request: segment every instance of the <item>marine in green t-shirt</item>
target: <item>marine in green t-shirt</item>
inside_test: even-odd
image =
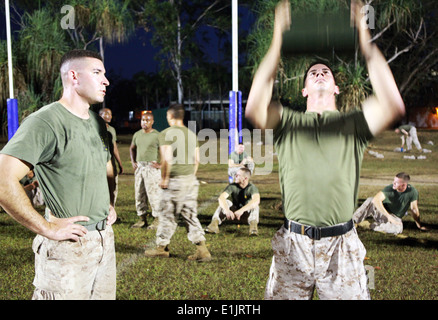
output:
[[[291,7],[288,0],[279,2],[275,8],[275,14],[272,41],[254,76],[245,110],[245,116],[256,129],[274,130],[274,143],[278,157],[280,186],[282,194],[284,215],[287,219],[272,240],[274,254],[264,296],[265,300],[276,299],[286,300],[311,298],[315,289],[320,299],[370,299],[366,285],[366,274],[363,265],[364,250],[351,221],[358,191],[362,156],[368,141],[374,136],[385,130],[405,113],[405,106],[386,61],[376,45],[370,41],[371,36],[368,28],[359,25],[363,15],[357,2],[352,2],[352,19],[357,29],[360,48],[366,62],[374,94],[355,107],[363,110],[357,111],[338,112],[336,97],[340,92],[333,72],[326,62],[314,61],[304,73],[302,95],[306,100],[305,112],[298,112],[285,107],[277,99],[273,100],[274,85],[278,75],[282,54],[283,40],[288,30],[297,28],[291,25]]]
[[[160,148],[169,147],[169,153],[171,160],[167,163],[170,164],[169,177],[184,175],[191,175],[196,173],[198,163],[197,159],[199,150],[199,144],[195,133],[185,126],[172,126],[160,132],[159,137],[159,142]]]
[[[112,118],[112,111],[108,108],[103,108],[99,110],[99,114],[105,122],[107,129],[110,143],[109,146],[114,173],[117,177],[118,173],[123,174],[123,167],[118,148],[117,143],[117,136],[115,128],[110,125]],[[117,164],[119,167],[119,172],[117,169]]]
[[[106,218],[108,214],[109,200],[106,165],[110,158],[107,130],[104,121],[91,110],[89,119],[82,119],[72,114],[58,101],[42,108],[25,119],[11,141],[2,149],[1,153],[10,155],[31,164],[41,187],[46,204],[52,213],[59,218],[66,218],[83,215],[91,219],[87,224],[93,224]]]
[[[154,120],[153,113],[149,111],[142,114],[141,119],[141,129],[134,134],[130,148],[130,155],[135,177],[135,185],[134,183],[136,209],[139,220],[131,227],[138,228],[146,227],[153,230],[157,224],[159,212],[159,207],[161,199],[161,189],[159,185],[161,177],[160,164],[158,161],[159,147],[158,138],[159,132],[153,128]],[[152,215],[155,219],[153,223],[149,226],[147,220],[147,215],[148,201],[150,204]]]
[[[158,224],[156,236],[156,248],[145,251],[145,255],[149,257],[169,257],[169,252],[168,245],[176,229],[180,217],[184,220],[187,226],[188,238],[192,243],[196,245],[196,252],[187,259],[203,262],[211,261],[211,255],[206,246],[204,232],[197,216],[197,202],[199,183],[196,178],[196,174],[199,163],[199,146],[197,140],[196,134],[187,128],[184,124],[184,119],[185,111],[183,105],[179,104],[172,104],[167,111],[166,117],[170,127],[162,131],[159,135],[159,140],[161,159],[161,180],[160,185],[163,190]]]
[[[58,101],[45,106],[30,115],[23,121],[13,137],[2,150],[0,154],[0,205],[20,224],[37,234],[33,242],[35,257],[34,299],[77,300],[113,300],[116,295],[116,268],[113,225],[117,218],[114,206],[114,173],[110,157],[108,135],[105,123],[99,115],[90,110],[90,105],[103,103],[109,81],[105,76],[105,69],[101,56],[93,51],[77,49],[67,52],[61,59],[59,68],[63,88],[62,96]],[[46,207],[45,218],[33,208],[19,181],[29,170],[34,170],[43,194]]]
[[[398,234],[403,231],[403,226],[402,219],[410,209],[415,222],[418,228],[424,231],[429,230],[420,223],[420,215],[418,206],[419,194],[416,188],[409,183],[410,177],[406,172],[400,172],[395,176],[392,184],[387,186],[380,191],[373,197],[368,198],[355,212],[353,218],[355,223],[362,227],[362,221],[371,216],[374,221],[369,227],[373,230],[389,233]],[[365,222],[365,228],[369,224]]]
[[[235,178],[235,182],[228,185],[218,198],[219,206],[213,215],[211,222],[204,231],[211,233],[219,233],[219,225],[225,220],[246,220],[250,226],[249,231],[249,235],[257,235],[258,231],[260,194],[258,188],[249,181],[251,174],[250,170],[246,168],[240,168],[236,173]]]

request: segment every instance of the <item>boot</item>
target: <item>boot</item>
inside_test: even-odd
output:
[[[159,221],[158,219],[160,218],[156,217],[158,218],[155,218],[151,225],[150,225],[146,228],[149,230],[156,230],[158,226]]]
[[[206,246],[205,241],[202,241],[196,244],[196,250],[195,254],[189,256],[188,259],[189,260],[201,262],[206,262],[211,261],[211,255]]]
[[[209,224],[205,230],[205,232],[210,233],[218,234],[219,232],[219,221],[216,219],[212,219],[211,223]]]
[[[255,220],[250,222],[249,235],[252,236],[250,235],[258,236],[258,232],[257,221],[256,222]]]
[[[167,246],[157,246],[156,248],[152,249],[145,250],[144,254],[148,257],[164,257],[168,258],[170,255],[169,250]]]
[[[148,226],[147,220],[146,218],[146,214],[139,216],[139,220],[133,225],[130,227],[135,228],[143,228]]]

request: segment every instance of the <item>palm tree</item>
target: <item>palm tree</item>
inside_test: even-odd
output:
[[[59,95],[59,90],[54,90],[56,81],[59,76],[59,67],[62,56],[69,48],[66,41],[65,34],[61,28],[57,19],[53,19],[51,12],[47,8],[42,8],[31,13],[25,13],[21,18],[22,28],[18,31],[19,39],[18,47],[19,49],[20,65],[25,66],[25,75],[27,84],[33,87],[34,94],[41,94],[44,101],[49,101],[57,98],[55,92]]]
[[[99,52],[104,60],[104,47],[105,43],[111,44],[116,43],[123,43],[127,41],[129,37],[135,29],[134,21],[129,6],[129,1],[107,0],[98,1],[82,0],[74,0],[69,2],[75,8],[75,28],[71,30],[67,30],[76,47],[86,49],[91,44],[98,41],[99,45]]]

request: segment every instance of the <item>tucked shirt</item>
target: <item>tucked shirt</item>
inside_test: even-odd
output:
[[[136,161],[142,161],[147,162],[154,161],[158,161],[159,140],[158,140],[159,132],[153,128],[151,132],[147,133],[142,129],[138,130],[140,131],[135,132],[131,144],[136,146]]]
[[[199,147],[198,141],[195,133],[184,126],[171,126],[159,133],[159,146],[168,145],[172,146],[173,157],[170,175],[170,177],[194,174],[195,168],[195,164],[196,148]]]
[[[352,111],[344,114],[338,111],[325,111],[321,115],[315,112],[298,112],[285,107],[279,124],[274,130],[274,142],[278,156],[279,164],[279,178],[283,201],[283,208],[286,218],[302,224],[316,226],[330,226],[349,221],[352,217],[356,203],[359,183],[359,177],[363,154],[369,140],[372,136],[362,111]]]
[[[67,218],[80,215],[88,216],[90,221],[80,223],[84,225],[95,223],[107,217],[109,212],[109,192],[107,179],[106,166],[110,158],[108,138],[106,126],[101,117],[91,110],[89,119],[82,119],[72,114],[58,101],[42,108],[25,119],[13,137],[0,152],[25,161],[33,165],[35,174],[41,188],[46,204],[55,216],[59,218]]]

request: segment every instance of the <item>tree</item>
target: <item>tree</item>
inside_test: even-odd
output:
[[[209,2],[198,0],[187,1],[177,0],[159,1],[149,0],[144,2],[138,3],[138,11],[139,23],[143,26],[146,31],[153,31],[152,44],[160,48],[159,56],[163,58],[163,63],[162,68],[170,70],[176,83],[178,95],[178,102],[182,104],[184,95],[183,74],[183,70],[184,66],[190,65],[192,56],[199,56],[199,47],[196,40],[197,33],[202,25],[214,26],[214,15],[224,11],[225,8],[229,7],[229,1],[221,0],[217,0]]]
[[[66,29],[69,34],[71,39],[77,48],[81,47],[86,50],[89,45],[95,42],[99,42],[99,52],[104,60],[104,44],[122,43],[126,41],[135,29],[134,21],[129,6],[129,1],[107,0],[98,1],[82,0],[73,0],[68,3],[74,8],[75,16],[75,29]]]

